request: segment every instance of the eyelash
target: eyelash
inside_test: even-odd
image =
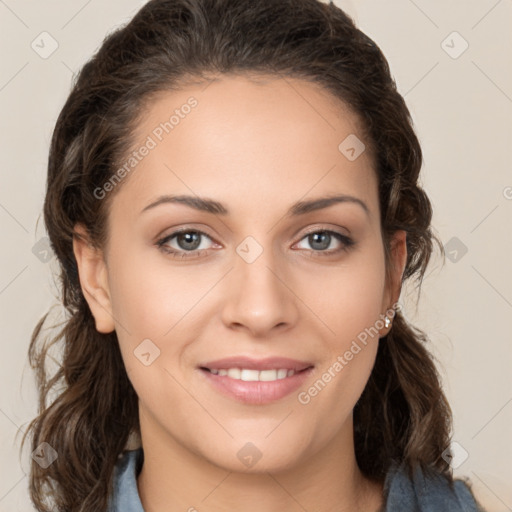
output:
[[[156,246],[165,253],[176,259],[198,258],[204,253],[208,253],[207,249],[189,251],[170,249],[166,244],[178,235],[186,233],[195,233],[208,238],[212,239],[208,234],[196,229],[184,228],[172,233],[162,238],[156,242]],[[326,229],[318,229],[318,228],[304,234],[300,241],[313,234],[324,233],[332,235],[342,243],[342,247],[334,250],[307,250],[315,257],[327,257],[350,250],[356,244],[354,240],[338,232]]]

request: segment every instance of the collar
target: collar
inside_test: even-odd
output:
[[[452,484],[443,476],[439,473],[426,474],[417,466],[412,481],[408,476],[403,466],[393,465],[386,475],[384,486],[384,498],[385,504],[381,511],[386,512],[486,512],[483,508],[477,503],[467,483],[462,480],[455,479]],[[125,451],[120,455],[114,471],[114,485],[113,494],[110,498],[108,512],[144,512],[138,492],[137,479],[143,464],[144,456],[142,448],[134,450]]]
[[[134,450],[125,451],[120,455],[115,467],[114,474],[114,484],[113,493],[110,498],[108,512],[144,512],[140,499],[137,486],[137,478],[142,466],[144,456],[142,448]]]

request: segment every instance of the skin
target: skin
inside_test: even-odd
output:
[[[116,331],[127,372],[139,398],[139,413],[145,460],[137,485],[146,512],[181,510],[266,512],[289,511],[377,511],[382,503],[382,484],[367,481],[356,464],[353,441],[353,409],[365,386],[374,363],[379,341],[392,327],[384,328],[305,406],[297,401],[298,392],[306,390],[347,350],[359,333],[373,325],[398,300],[406,256],[405,232],[398,230],[392,242],[391,278],[386,283],[384,250],[380,225],[377,179],[369,150],[350,162],[337,148],[350,133],[365,141],[356,116],[319,86],[304,81],[271,77],[266,80],[224,75],[213,82],[164,93],[150,103],[137,130],[137,146],[193,94],[199,103],[126,177],[113,196],[108,219],[109,239],[102,251],[77,238],[74,244],[82,288],[100,332]],[[205,380],[196,365],[235,354],[255,357],[284,356],[314,363],[316,371],[298,391],[268,405],[246,405],[219,394]],[[182,227],[204,231],[198,257],[174,259],[156,245],[156,241]],[[188,194],[217,200],[227,207],[229,215],[200,212],[182,204],[163,204],[140,212],[162,194]],[[295,217],[286,218],[285,213],[295,201],[347,193],[367,203],[369,215],[356,203],[344,202]],[[345,247],[334,236],[322,246],[307,237],[308,228],[328,229],[350,237],[356,245],[325,257],[320,253]],[[142,340],[150,338],[161,354],[147,367],[133,353]],[[250,235],[264,251],[250,264],[235,249]],[[250,469],[239,460],[236,453],[250,441],[263,455]],[[185,254],[187,241],[176,237],[166,245]],[[76,232],[87,235],[79,224]]]

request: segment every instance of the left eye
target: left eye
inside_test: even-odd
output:
[[[330,255],[341,251],[346,250],[354,244],[353,240],[346,236],[334,231],[328,230],[319,230],[308,233],[302,240],[307,240],[307,242],[315,248],[312,252],[326,253],[324,255]],[[331,244],[332,240],[337,240],[343,247],[336,249],[326,250]]]
[[[200,256],[203,252],[207,252],[207,248],[201,248],[202,237],[212,240],[210,236],[201,231],[188,229],[175,232],[157,241],[156,245],[162,250],[175,258],[192,258]],[[316,253],[321,256],[328,256],[348,249],[356,243],[348,237],[340,233],[329,230],[318,230],[306,234],[301,240],[306,240],[314,249],[305,249],[309,252]],[[333,241],[336,240],[341,244],[341,248],[327,250]],[[170,244],[174,239],[178,247],[174,247]]]

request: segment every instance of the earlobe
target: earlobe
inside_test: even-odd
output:
[[[102,251],[91,244],[85,227],[80,224],[76,224],[74,229],[75,233],[73,239],[73,250],[77,263],[81,288],[85,298],[94,317],[97,331],[103,333],[109,333],[113,331],[115,327],[112,311],[107,275],[107,270]]]

